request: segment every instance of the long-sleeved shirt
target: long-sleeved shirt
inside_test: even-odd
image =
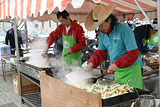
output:
[[[149,50],[148,44],[147,42],[144,46],[142,41],[145,40],[143,39],[148,40],[150,37],[149,27],[152,25],[143,25],[141,26],[140,26],[136,28],[135,28],[134,32],[136,41],[138,48],[139,49],[141,53],[147,53]]]
[[[78,24],[72,21],[71,24],[71,26],[67,34],[66,29],[64,25],[62,25],[62,24],[57,27],[55,31],[51,32],[48,38],[47,39],[48,48],[54,43],[52,42],[56,42],[61,36],[61,39],[63,35],[68,36],[72,36],[73,33],[74,37],[74,38],[77,44],[71,47],[71,48],[73,52],[74,53],[75,53],[81,50],[86,46],[84,32],[82,27]]]
[[[98,50],[96,50],[93,56],[89,59],[88,63],[91,62],[94,64],[94,68],[95,68],[101,64],[104,59],[106,59],[107,53],[108,50],[108,53],[113,64],[114,62],[118,67],[123,68],[128,67],[134,64],[140,64],[140,57],[139,59],[138,54],[139,54],[135,39],[133,31],[127,26],[123,24],[117,22],[115,25],[113,30],[108,34],[103,33],[100,31],[99,30],[100,37],[99,39]]]

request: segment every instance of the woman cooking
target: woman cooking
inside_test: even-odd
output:
[[[85,22],[85,26],[87,30],[91,31],[96,29],[96,27],[99,27],[99,33],[100,37],[99,38],[98,48],[88,61],[87,68],[86,66],[86,71],[92,71],[92,69],[98,67],[106,57],[108,53],[112,62],[112,63],[109,67],[107,72],[105,74],[109,73],[110,74],[114,73],[115,82],[122,84],[128,83],[131,86],[133,86],[137,88],[142,89],[142,79],[140,61],[141,60],[138,56],[139,53],[138,50],[134,36],[134,34],[131,29],[127,26],[121,23],[117,22],[117,19],[111,14],[113,11],[115,7],[115,5],[110,5],[106,6],[102,5],[98,5],[90,12],[86,18]]]

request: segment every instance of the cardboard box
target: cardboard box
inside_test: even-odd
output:
[[[39,87],[31,81],[26,78],[22,76],[22,86],[23,94],[31,93],[39,91]],[[18,73],[16,73],[12,75],[13,79],[13,85],[15,93],[18,93],[16,94],[20,95],[19,80]]]
[[[10,55],[11,54],[10,47],[9,45],[1,44],[0,45],[0,55],[5,56],[6,55]]]

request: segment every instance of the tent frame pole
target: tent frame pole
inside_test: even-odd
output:
[[[14,22],[14,35],[16,48],[16,53],[17,61],[18,63],[20,58],[19,57],[19,53],[18,40],[17,27],[17,21],[15,17]]]
[[[147,19],[152,26],[153,24],[150,19],[145,12],[137,0],[134,0],[137,5],[145,17],[146,19],[147,17]]]
[[[160,55],[160,0],[157,0],[157,12],[158,18],[157,16],[158,20],[158,32],[159,42],[158,46],[159,52],[159,57]],[[159,65],[159,90],[158,91],[160,95],[160,63]],[[160,62],[160,56],[159,58],[159,64]]]
[[[27,21],[24,21],[25,32],[26,36],[25,41],[26,45],[26,49],[28,52],[28,30],[27,25]]]
[[[17,61],[17,65],[18,79],[20,84],[19,86],[20,92],[21,100],[22,102],[22,87],[21,89],[22,85],[22,79],[20,73],[19,60],[20,60],[19,49],[18,44],[18,40],[17,27],[17,20],[15,17],[14,22],[14,34],[16,49],[16,53]]]

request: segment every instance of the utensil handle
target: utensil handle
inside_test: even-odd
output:
[[[97,79],[99,79],[105,76],[105,74],[102,75],[96,78]]]
[[[136,102],[132,102],[131,107],[134,107],[135,103]]]

